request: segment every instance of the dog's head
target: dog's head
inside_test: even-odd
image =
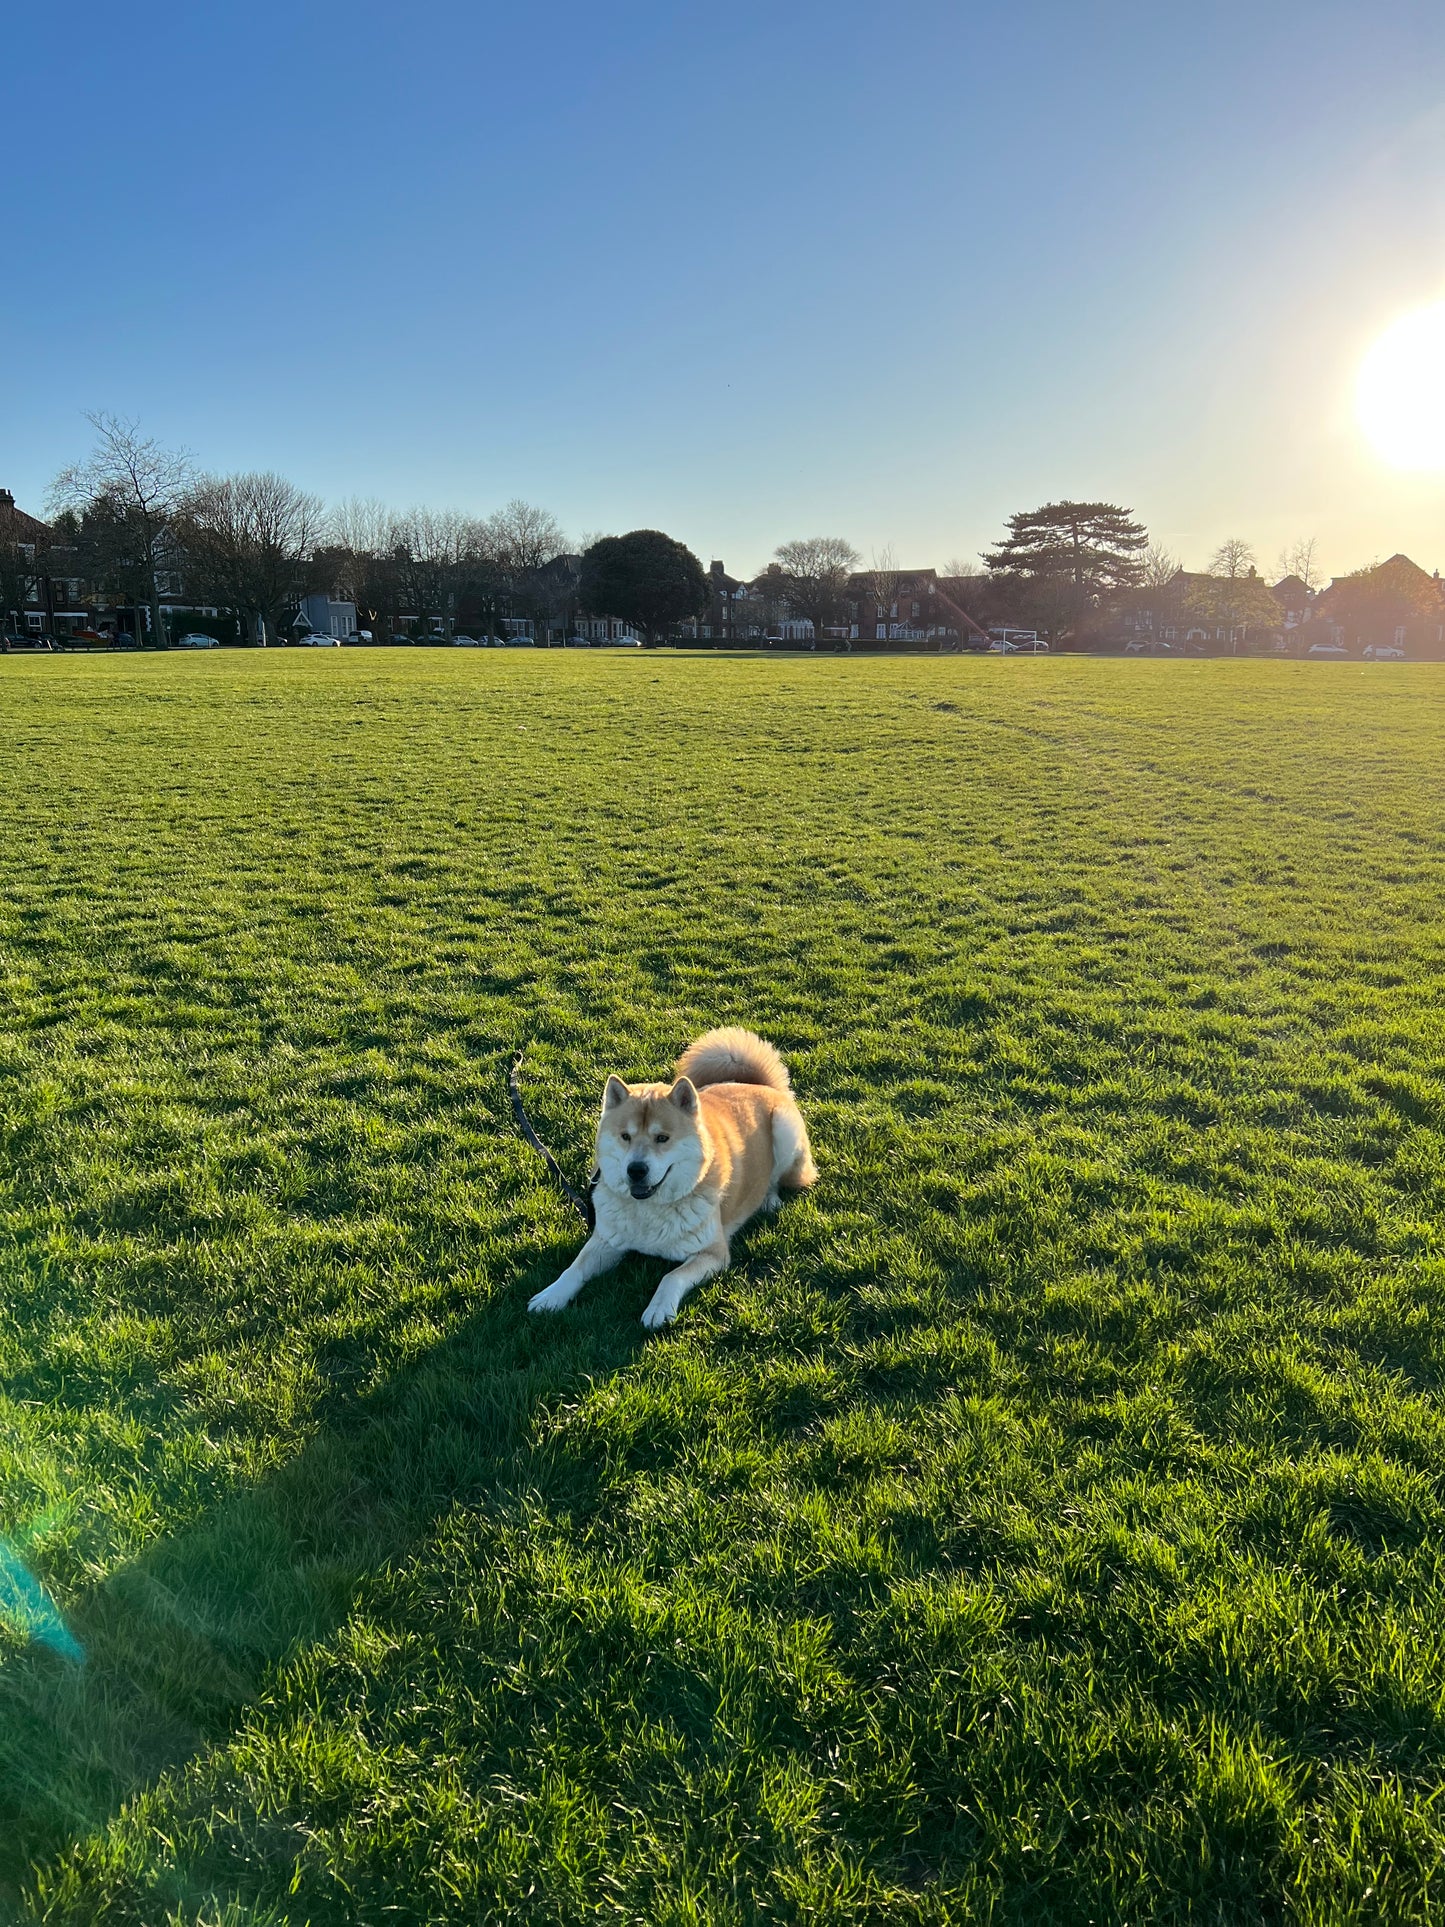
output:
[[[597,1140],[597,1163],[604,1185],[641,1201],[655,1196],[667,1203],[686,1196],[695,1187],[705,1160],[705,1147],[700,1126],[698,1092],[686,1076],[671,1085],[629,1085],[615,1075],[607,1079]]]

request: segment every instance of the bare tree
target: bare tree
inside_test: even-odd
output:
[[[394,511],[379,499],[352,497],[332,507],[328,515],[323,538],[327,546],[360,555],[385,553],[392,543],[392,534],[397,519]]]
[[[388,505],[376,499],[353,497],[331,509],[315,560],[317,571],[327,571],[338,593],[356,606],[359,626],[372,635],[393,633],[399,604],[398,569],[394,552],[397,515]]]
[[[485,526],[493,557],[507,573],[523,576],[542,569],[568,548],[561,526],[550,512],[515,498],[487,519]]]
[[[415,617],[424,632],[433,619],[440,620],[448,633],[454,632],[456,605],[466,582],[491,556],[487,524],[458,511],[415,508],[396,518],[391,529],[391,554],[396,567],[401,597],[408,612]]]
[[[322,502],[274,473],[248,473],[225,478],[204,477],[187,496],[180,519],[188,561],[216,599],[236,609],[245,623],[259,623],[263,643],[278,635],[282,614],[304,591],[308,566],[326,525]]]
[[[1282,576],[1295,575],[1300,581],[1307,592],[1312,593],[1319,585],[1319,572],[1316,558],[1317,538],[1309,537],[1299,540],[1283,549],[1278,557],[1278,565]]]
[[[554,625],[575,616],[581,563],[567,561],[568,540],[554,515],[516,497],[486,520],[484,526],[495,589],[512,614],[524,613],[540,624],[539,638],[546,641]]]
[[[188,452],[168,450],[153,438],[142,436],[138,423],[105,412],[86,415],[98,438],[90,457],[61,471],[52,485],[49,502],[55,510],[71,510],[90,524],[113,572],[128,582],[131,592],[149,607],[153,642],[164,642],[159,577],[174,566],[172,524],[191,486],[192,464]]]
[[[1228,538],[1219,546],[1210,560],[1209,573],[1214,576],[1232,582],[1249,575],[1258,574],[1254,548],[1242,538]]]
[[[1113,604],[1115,613],[1132,627],[1136,636],[1142,632],[1155,639],[1177,623],[1185,598],[1185,585],[1180,581],[1181,565],[1179,558],[1160,543],[1151,543],[1141,556],[1138,583],[1117,590]]]
[[[869,575],[876,614],[875,622],[883,624],[884,639],[890,638],[892,621],[896,618],[896,605],[901,577],[891,544],[872,552],[872,564]]]
[[[815,641],[821,640],[824,628],[837,618],[850,574],[856,569],[861,557],[851,544],[842,538],[819,537],[794,540],[783,544],[774,552],[782,571],[789,608],[792,614],[812,622]]]
[[[1279,607],[1258,575],[1254,548],[1242,538],[1228,538],[1218,547],[1211,559],[1207,580],[1194,589],[1194,606],[1207,618],[1228,628],[1232,652],[1237,652],[1239,640],[1251,629],[1271,629],[1279,619]]]

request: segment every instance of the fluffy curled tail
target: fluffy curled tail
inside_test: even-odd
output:
[[[785,1093],[790,1087],[787,1069],[775,1047],[752,1032],[735,1026],[711,1030],[691,1044],[676,1064],[676,1075],[689,1077],[696,1087],[726,1082],[757,1084]]]

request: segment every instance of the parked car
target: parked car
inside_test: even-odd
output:
[[[468,635],[455,635],[451,639],[453,646],[475,648],[486,646],[482,640]]]
[[[1310,645],[1307,652],[1308,657],[1343,658],[1348,656],[1349,652],[1344,646],[1334,643],[1317,642]]]
[[[49,652],[53,651],[53,643],[50,637],[35,632],[10,632],[0,635],[0,652],[7,653],[23,651],[34,651]]]
[[[1366,646],[1363,652],[1364,659],[1381,660],[1404,660],[1406,655],[1404,648],[1395,644],[1374,644]]]
[[[216,648],[220,646],[218,639],[211,635],[199,632],[190,632],[178,638],[173,645],[177,648],[198,649]]]

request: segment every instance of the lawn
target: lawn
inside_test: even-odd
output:
[[[1445,1910],[1445,791],[1445,671],[1352,663],[721,659],[630,653],[275,652],[0,664],[0,1916],[68,1923],[445,1923],[1428,1922]],[[580,1227],[509,1123],[504,1070],[523,1043],[534,1120],[579,1175],[605,1074],[654,1075],[714,1022],[755,1025],[784,1049],[814,1133],[821,1184],[740,1239],[735,1262],[654,1339],[637,1322],[663,1264],[633,1259],[552,1320],[524,1310],[577,1246]]]

